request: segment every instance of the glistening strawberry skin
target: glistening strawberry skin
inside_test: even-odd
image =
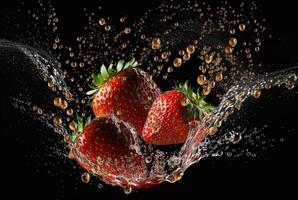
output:
[[[138,133],[141,133],[144,124],[146,120],[147,114],[155,98],[161,94],[161,91],[147,73],[138,68],[128,67],[124,69],[120,67],[117,69],[118,72],[112,71],[107,79],[104,83],[97,86],[96,92],[93,97],[92,106],[93,111],[96,117],[104,117],[113,114],[117,116],[120,119],[131,124],[136,129]],[[123,66],[123,60],[118,62],[122,62]]]
[[[149,112],[142,134],[144,141],[151,144],[163,145],[172,144],[177,144],[185,142],[188,133],[189,127],[188,123],[191,121],[185,117],[185,113],[187,109],[187,106],[183,106],[181,102],[185,101],[185,95],[179,91],[173,90],[164,93],[157,98],[154,102]]]
[[[205,102],[203,97],[200,96],[199,93],[194,93],[187,83],[181,84],[174,90],[169,91],[162,94],[153,102],[151,109],[150,109],[142,132],[142,136],[145,142],[152,144],[161,145],[179,144],[185,142],[189,132],[190,127],[194,124],[194,120],[198,121],[202,118],[204,114],[209,112],[214,108]],[[196,118],[196,114],[199,118]]]
[[[83,132],[75,139],[72,151],[74,157],[82,167],[91,172],[102,177],[103,181],[109,184],[113,184],[121,186],[130,185],[134,188],[138,188],[139,189],[149,187],[159,182],[157,181],[148,181],[147,179],[145,162],[143,156],[138,154],[135,150],[129,147],[131,134],[128,129],[121,125],[119,131],[115,124],[110,119],[104,118],[95,118],[90,124],[86,126]],[[133,180],[133,185],[128,181]]]

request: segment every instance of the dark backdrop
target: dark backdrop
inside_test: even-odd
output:
[[[0,199],[11,199],[20,195],[23,199],[120,199],[158,199],[160,195],[175,199],[180,195],[189,198],[211,198],[216,196],[224,199],[234,197],[241,199],[248,196],[256,198],[263,196],[287,195],[292,194],[297,195],[297,151],[296,147],[297,131],[286,131],[298,128],[296,114],[298,110],[297,99],[293,93],[286,97],[277,97],[284,89],[276,89],[272,91],[270,96],[266,91],[259,101],[250,100],[250,108],[255,109],[255,115],[249,119],[254,124],[260,126],[264,123],[271,124],[270,128],[266,129],[264,134],[283,135],[284,141],[277,144],[272,148],[258,152],[258,156],[254,158],[243,156],[239,158],[229,158],[225,156],[217,158],[208,158],[189,168],[182,180],[174,184],[164,184],[148,190],[135,192],[130,195],[124,195],[120,189],[106,186],[99,190],[95,185],[88,185],[79,181],[81,169],[73,169],[72,161],[52,153],[48,147],[57,140],[58,136],[49,133],[48,129],[26,115],[21,113],[11,105],[11,97],[19,93],[19,82],[16,77],[22,77],[35,90],[42,89],[37,80],[30,78],[20,72],[16,73],[9,70],[9,63],[2,61],[0,67],[1,77],[0,92],[1,106],[1,140],[0,144],[1,154],[1,184],[0,195],[8,195],[12,196]],[[275,38],[272,43],[265,46],[267,52],[264,56],[265,62],[273,64],[281,68],[295,65],[298,60],[298,43],[297,13],[294,0],[259,2]],[[103,9],[109,16],[120,16],[124,14],[135,16],[142,14],[147,9],[156,5],[156,1],[121,1],[111,0],[100,2],[75,1],[66,0],[53,3],[58,11],[63,24],[63,34],[70,37],[74,36],[76,31],[81,30],[80,24],[82,20],[80,15],[82,8],[103,5]],[[6,1],[7,5],[1,5],[0,11],[3,24],[7,25],[3,17],[8,11],[12,12],[18,8],[18,2]],[[3,35],[5,27],[1,24],[0,29]],[[14,32],[10,32],[9,34],[13,38]]]

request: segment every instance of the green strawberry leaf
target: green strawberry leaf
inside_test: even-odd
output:
[[[108,69],[103,63],[100,69],[100,73],[98,74],[91,74],[93,82],[92,80],[93,85],[91,86],[92,92],[87,92],[89,96],[95,93],[97,91],[92,91],[99,88],[107,81],[107,80],[113,76],[118,75],[116,74],[124,70],[138,66],[138,62],[134,59],[136,58],[132,58],[131,60],[125,63],[124,60],[119,60],[115,67],[112,63],[108,66]]]
[[[124,66],[124,60],[119,60],[116,67],[117,71],[118,72],[122,71],[122,70]]]
[[[74,131],[71,135],[71,139],[73,143],[76,139],[77,137],[77,135]]]
[[[195,117],[198,115],[200,119],[202,119],[206,113],[210,113],[214,108],[215,107],[205,101],[205,96],[201,96],[198,88],[197,93],[193,92],[192,88],[188,85],[188,81],[184,82],[186,83],[180,83],[177,87],[176,85],[175,89],[183,93],[190,101],[186,113],[186,115],[188,118]]]

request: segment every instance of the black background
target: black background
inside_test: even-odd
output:
[[[10,97],[20,93],[17,79],[22,79],[36,90],[42,90],[44,86],[39,86],[38,81],[21,73],[13,74],[10,70],[5,70],[1,62],[1,86],[0,94],[1,100],[1,152],[1,184],[0,195],[10,195],[10,199],[19,196],[25,199],[101,199],[105,198],[114,199],[148,199],[158,198],[162,195],[174,199],[181,195],[185,198],[210,198],[214,197],[229,198],[234,197],[238,198],[251,197],[258,198],[262,196],[290,195],[297,195],[297,151],[296,147],[297,131],[286,133],[288,129],[298,128],[296,114],[298,110],[297,101],[297,95],[291,95],[287,97],[278,98],[265,92],[260,101],[250,100],[247,104],[255,109],[256,116],[250,118],[253,124],[260,125],[264,123],[273,124],[265,133],[276,135],[283,134],[285,138],[283,142],[270,149],[259,152],[257,158],[248,158],[244,156],[239,158],[229,158],[225,156],[217,158],[208,158],[189,168],[182,180],[174,184],[164,184],[148,190],[134,192],[130,195],[126,195],[118,188],[106,186],[102,189],[98,189],[93,185],[84,184],[80,180],[80,170],[76,169],[71,173],[73,162],[64,158],[46,156],[52,151],[45,147],[54,142],[60,137],[48,133],[48,129],[26,115],[19,112],[12,107]],[[277,1],[259,2],[275,38],[273,42],[265,46],[266,52],[263,59],[267,63],[272,64],[281,68],[295,65],[298,60],[298,42],[297,13],[294,1],[285,0],[281,2]],[[74,1],[65,0],[54,4],[62,21],[63,27],[63,34],[73,38],[75,31],[81,31],[80,24],[82,20],[79,14],[83,7],[102,6],[107,15],[114,17],[123,15],[136,16],[142,14],[145,10],[158,4],[156,1],[118,1],[112,0],[101,2]],[[19,4],[9,0],[7,5],[0,7],[1,15],[9,10],[17,9]],[[279,94],[283,89],[274,89],[270,94]],[[54,163],[54,166],[44,166],[44,163]],[[287,128],[281,130],[281,125]],[[9,64],[5,63],[7,69]]]

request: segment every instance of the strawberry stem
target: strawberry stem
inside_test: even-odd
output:
[[[138,66],[138,62],[134,59],[136,58],[132,58],[131,60],[125,63],[125,61],[123,60],[119,60],[115,67],[112,63],[111,63],[108,68],[103,64],[102,65],[100,69],[100,73],[96,74],[92,74],[92,85],[90,85],[91,90],[86,93],[88,95],[92,95],[97,92],[97,91],[107,80],[116,75],[120,72],[130,68],[134,68],[134,67]]]
[[[199,90],[195,93],[189,85],[187,80],[185,83],[180,83],[177,87],[176,85],[175,89],[183,93],[190,101],[190,102],[187,109],[186,114],[188,118],[194,117],[197,113],[198,110],[199,112],[199,118],[202,119],[206,113],[210,113],[214,108],[215,107],[208,103],[204,100],[206,96],[201,96]]]

